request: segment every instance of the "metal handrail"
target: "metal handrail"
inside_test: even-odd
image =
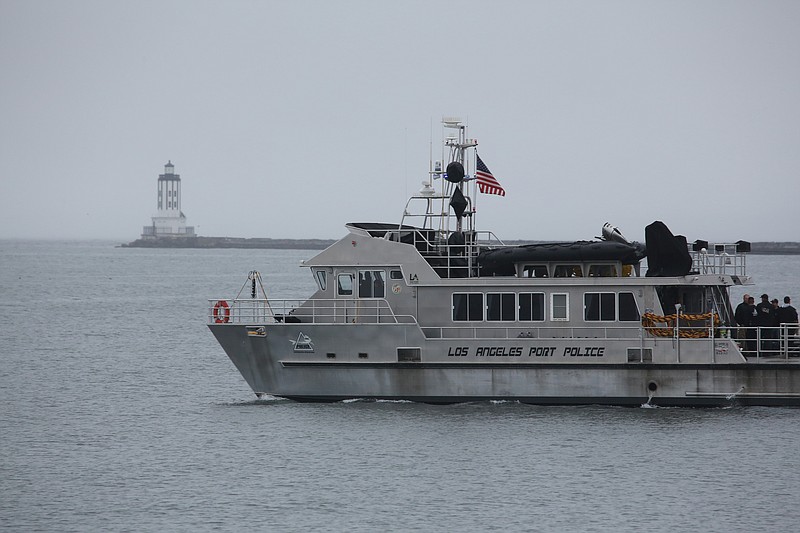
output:
[[[713,244],[707,249],[696,251],[691,248],[688,249],[693,261],[692,269],[702,274],[725,274],[741,276],[746,276],[746,260],[747,254],[737,252],[737,244]]]
[[[442,269],[446,277],[474,277],[477,273],[477,259],[481,248],[491,246],[504,246],[503,242],[491,231],[479,231],[475,230],[465,231],[466,242],[462,244],[455,244],[448,242],[448,237],[455,232],[450,230],[427,228],[402,228],[385,231],[384,238],[389,240],[400,241],[403,234],[410,234],[412,238],[410,244],[419,250],[421,255],[433,266],[435,270]],[[435,239],[426,238],[426,233],[437,235]],[[467,265],[458,264],[460,260],[467,260]]]
[[[323,324],[417,324],[416,316],[395,314],[385,299],[334,299],[282,300],[242,298],[238,299],[208,299],[208,324],[245,324],[250,325],[289,322]],[[708,336],[696,339],[650,336],[644,326],[567,326],[547,325],[525,326],[518,324],[512,326],[422,326],[422,331],[426,338],[447,340],[458,339],[600,339],[611,340],[638,339],[640,344],[666,340],[683,343],[689,341],[708,341],[713,355],[714,341],[727,338],[731,332],[725,327],[708,326]],[[763,358],[771,360],[800,357],[800,335],[797,324],[782,324],[776,327],[737,327],[732,340],[736,342],[745,357],[758,361]]]
[[[640,338],[641,326],[544,326],[526,327],[517,325],[512,327],[506,326],[441,326],[431,327],[423,326],[422,329],[427,338],[433,338],[446,340],[463,339],[499,339],[503,340],[516,339],[584,339],[589,340],[596,339],[619,340],[626,339],[631,340]],[[629,332],[629,335],[618,335],[621,331]]]
[[[244,298],[240,299],[208,299],[209,303],[207,319],[209,324],[255,324],[285,322],[303,322],[319,324],[365,323],[416,323],[416,318],[410,315],[400,315],[395,313],[385,299],[331,299],[285,300]]]
[[[800,335],[797,324],[784,323],[779,326],[768,327],[764,326],[752,327],[736,327],[736,341],[745,357],[758,359],[765,358],[773,359],[778,358],[787,359],[791,357],[800,357]]]

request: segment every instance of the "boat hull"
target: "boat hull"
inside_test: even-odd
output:
[[[253,336],[251,327],[225,324],[209,326],[217,339],[254,392],[297,400],[326,402],[357,398],[442,403],[499,400],[548,405],[596,404],[625,406],[656,405],[663,406],[800,405],[800,364],[783,361],[777,365],[768,361],[729,363],[682,363],[610,362],[627,360],[623,354],[606,353],[602,362],[569,358],[567,362],[544,362],[539,358],[517,357],[507,351],[501,356],[469,359],[458,357],[436,360],[424,356],[418,361],[397,361],[396,347],[429,343],[415,327],[369,328],[324,327],[280,325],[268,328],[263,336]],[[285,347],[306,334],[319,342],[313,351],[298,351]],[[345,344],[357,346],[363,342],[373,348],[366,358],[348,357],[342,348]],[[330,338],[331,334],[342,335],[339,339]]]

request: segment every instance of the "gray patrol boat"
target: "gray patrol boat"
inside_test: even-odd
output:
[[[335,401],[358,398],[445,403],[488,400],[507,400],[535,404],[575,404],[709,406],[731,405],[800,405],[800,370],[797,325],[736,329],[728,291],[732,285],[753,285],[745,270],[749,243],[713,244],[673,235],[661,221],[645,227],[645,243],[629,242],[616,228],[606,223],[601,237],[588,241],[507,246],[490,232],[477,230],[474,203],[483,166],[474,151],[478,141],[468,138],[465,125],[458,119],[443,119],[445,164],[433,163],[421,190],[409,199],[399,223],[349,223],[349,234],[303,264],[316,281],[317,291],[303,302],[267,299],[258,271],[249,273],[244,297],[209,300],[208,326],[254,393],[305,401]]]

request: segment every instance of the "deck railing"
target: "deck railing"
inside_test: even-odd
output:
[[[736,341],[745,357],[758,359],[763,358],[771,359],[780,358],[800,357],[800,335],[797,324],[782,324],[775,327],[739,327],[735,329],[735,335]]]
[[[742,276],[746,276],[746,253],[740,252],[740,245],[734,244],[713,244],[695,251],[690,243],[689,252],[693,261],[692,270],[702,274],[716,274]]]
[[[256,324],[286,322],[325,324],[362,323],[416,323],[414,316],[395,314],[385,299],[329,299],[289,300],[245,299],[217,299],[209,300],[207,323]]]
[[[718,326],[708,326],[706,336],[682,338],[680,325],[671,336],[654,336],[643,326],[553,326],[549,325],[527,326],[453,326],[421,327],[423,333],[427,339],[516,339],[522,338],[545,339],[634,339],[642,346],[660,340],[683,342],[702,341],[709,343],[709,350],[713,353],[715,340],[732,336],[746,358],[752,361],[786,359],[800,356],[800,335],[797,324],[783,324],[778,327],[743,327],[731,329]],[[233,324],[256,325],[276,323],[352,324],[417,324],[414,316],[395,314],[385,299],[313,299],[309,300],[217,299],[208,301],[208,324]],[[697,332],[697,326],[686,329]]]
[[[559,339],[640,339],[642,328],[635,326],[621,327],[551,326],[529,327],[494,327],[488,326],[480,327],[421,327],[425,336],[430,339]]]
[[[447,230],[440,230],[416,228],[410,231],[406,229],[390,230],[386,232],[384,238],[391,240],[405,242],[414,246],[432,267],[440,277],[449,278],[458,278],[473,277],[478,275],[478,255],[481,248],[492,246],[504,246],[503,242],[490,231],[464,231],[461,235],[464,241],[451,239],[455,232]]]

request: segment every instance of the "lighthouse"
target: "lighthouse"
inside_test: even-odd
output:
[[[142,235],[142,239],[169,238],[182,238],[195,236],[194,227],[186,226],[186,218],[181,209],[181,182],[180,175],[174,172],[174,166],[170,159],[164,168],[164,173],[159,175],[157,185],[157,210],[150,226],[144,226]]]

